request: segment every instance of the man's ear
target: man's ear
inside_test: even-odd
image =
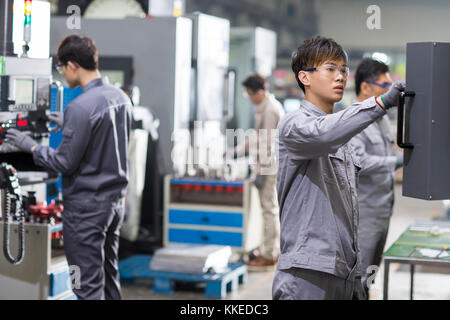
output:
[[[367,82],[363,81],[360,86],[360,92],[364,95],[369,95],[370,89],[371,89],[369,84]]]
[[[301,83],[305,86],[309,86],[310,84],[310,75],[309,73],[302,70],[300,70],[297,76]]]
[[[68,61],[67,64],[67,66],[70,70],[75,71],[76,71],[76,70],[78,67],[78,65],[70,61]]]

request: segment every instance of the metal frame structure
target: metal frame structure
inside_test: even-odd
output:
[[[389,271],[390,263],[395,263],[410,264],[410,300],[413,300],[414,274],[415,272],[415,265],[420,265],[444,267],[450,267],[450,260],[438,260],[440,261],[430,259],[410,258],[386,257],[384,257],[384,277],[383,296],[383,300],[388,300]]]

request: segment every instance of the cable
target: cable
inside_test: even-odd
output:
[[[17,199],[16,195],[12,195],[7,191],[5,195],[6,197],[6,204],[4,212],[4,234],[3,251],[6,259],[12,264],[19,264],[23,261],[24,255],[24,236],[25,232],[24,227],[24,217],[23,210],[20,204],[20,200]],[[10,228],[9,222],[11,211],[11,203],[13,197],[16,202],[16,208],[17,208],[15,216],[19,218],[18,231],[18,242],[19,246],[18,251],[16,258],[12,257],[10,250],[9,238]]]
[[[16,175],[13,167],[2,163],[1,168],[3,172],[2,177],[4,180],[1,187],[5,187],[5,183],[7,184],[5,190],[4,197],[5,207],[2,214],[4,223],[3,251],[6,259],[12,264],[20,264],[23,260],[25,251],[24,244],[24,236],[25,232],[24,227],[24,223],[25,215],[22,206],[22,198],[18,189],[18,184]],[[18,253],[16,258],[12,257],[10,251],[9,235],[10,233],[10,220],[13,200],[15,203],[15,209],[14,218],[19,221],[18,228]]]

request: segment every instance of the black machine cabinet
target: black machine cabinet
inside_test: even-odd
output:
[[[406,72],[406,90],[400,99],[398,114],[397,142],[400,147],[404,148],[403,189],[403,196],[429,200],[437,200],[450,199],[450,43],[431,42],[407,43]]]

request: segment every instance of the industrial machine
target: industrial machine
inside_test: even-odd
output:
[[[188,154],[188,162],[193,162],[197,174],[207,175],[210,170],[216,177],[223,166],[223,158],[226,123],[233,115],[235,92],[235,72],[229,68],[230,22],[225,19],[201,13],[195,13],[186,16],[193,20],[192,39],[191,103],[190,108],[190,116],[191,150]],[[175,172],[181,175],[190,175],[190,172]]]
[[[450,94],[448,87],[450,83],[450,63],[448,57],[450,53],[450,43],[422,42],[424,43],[408,43],[406,59],[406,90],[400,99],[398,114],[397,143],[404,151],[403,184],[403,195],[421,199],[432,200],[450,199],[450,181],[449,177],[450,167],[450,133],[449,128],[450,112],[448,105]]]
[[[237,91],[233,117],[229,122],[228,128],[241,128],[245,130],[254,127],[254,108],[249,100],[242,94],[243,90],[242,83],[250,74],[258,73],[270,82],[273,71],[276,66],[277,36],[274,31],[259,27],[254,28],[248,27],[232,27],[230,34],[230,68],[236,71]]]
[[[47,52],[47,58],[42,58],[43,53],[30,47],[31,43],[39,43],[41,47],[46,47],[41,41],[45,40],[45,30],[42,30],[42,25],[46,25],[42,20],[49,19],[49,4],[42,1],[35,1],[34,6],[37,12],[48,10],[47,15],[37,16],[35,21],[40,27],[36,29],[31,23],[31,0],[17,1],[4,1],[1,8],[5,14],[2,16],[4,29],[1,40],[2,44],[0,60],[0,161],[10,163],[16,168],[21,185],[28,184],[55,178],[56,175],[35,166],[30,154],[21,152],[16,148],[4,142],[5,133],[10,127],[27,132],[35,139],[45,144],[50,133],[60,129],[48,127],[46,112],[50,109],[51,99],[53,97],[55,105],[59,106],[60,98],[59,94],[60,86],[54,85],[56,91],[55,95],[51,97],[52,78],[51,74],[52,62],[48,57],[48,48]],[[15,32],[23,30],[23,44],[20,57],[13,50],[21,47],[13,41],[13,25]],[[22,20],[23,28],[19,29],[16,25]],[[47,37],[49,32],[49,25],[47,21]],[[14,33],[14,39],[18,39],[18,35]],[[21,7],[25,11],[18,11]],[[13,3],[15,10],[13,14]]]
[[[0,37],[0,178],[1,203],[0,237],[4,254],[0,256],[0,299],[50,299],[73,298],[69,270],[61,245],[62,239],[61,213],[63,208],[60,202],[45,203],[38,200],[45,197],[45,182],[57,180],[58,175],[35,165],[31,154],[22,152],[4,140],[5,135],[9,129],[13,128],[26,132],[43,145],[48,145],[49,134],[59,129],[49,126],[47,114],[53,102],[56,109],[60,108],[61,86],[52,84],[52,59],[42,57],[42,51],[30,49],[33,42],[46,49],[42,38],[48,37],[49,31],[50,3],[42,1],[15,1],[9,0],[0,2],[0,23],[4,29]],[[20,56],[14,52],[14,48],[21,48],[14,45],[13,38],[17,39],[17,34],[13,35],[13,19],[15,24],[23,19],[23,44]],[[31,6],[39,13],[45,13],[36,17],[37,22],[47,19],[46,23],[38,23],[36,29],[31,22]]]
[[[224,117],[228,116],[230,106],[233,106],[233,100],[228,100],[229,96],[227,90],[232,90],[233,86],[227,87],[227,77],[229,62],[229,50],[230,24],[228,20],[213,16],[200,13],[196,13],[191,15],[186,15],[193,20],[192,39],[192,76],[193,80],[192,85],[191,121],[222,121]]]

